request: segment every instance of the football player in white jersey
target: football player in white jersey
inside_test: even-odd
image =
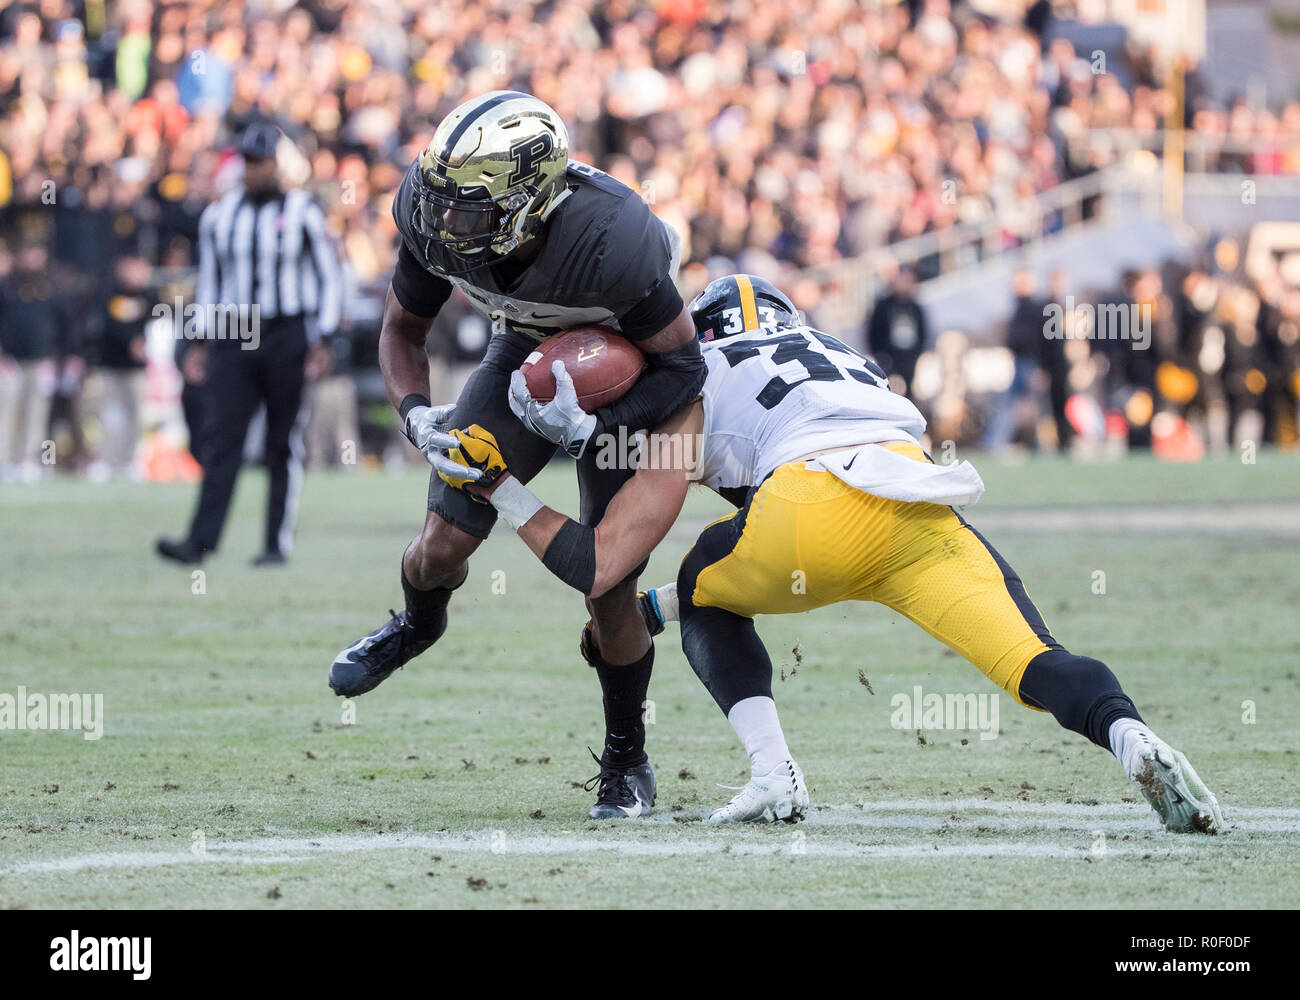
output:
[[[954,507],[976,502],[984,485],[968,461],[939,467],[920,448],[924,419],[910,402],[890,391],[885,374],[874,362],[820,331],[802,325],[787,298],[763,279],[739,274],[714,281],[690,306],[709,370],[700,398],[649,435],[634,477],[621,488],[597,525],[582,525],[547,507],[509,473],[490,434],[477,427],[452,432],[460,443],[450,457],[483,473],[469,488],[486,497],[551,571],[586,595],[600,595],[646,558],[671,527],[694,480],[736,501],[740,510],[706,527],[683,562],[676,582],[644,594],[642,609],[652,632],[679,618],[685,655],[736,731],[751,760],[752,779],[730,802],[710,814],[710,822],[800,819],[809,805],[804,778],[785,741],[772,695],[772,664],[754,626],[753,615],[797,612],[847,600],[876,601],[901,612],[971,662],[1022,705],[1051,712],[1061,725],[1111,750],[1170,830],[1215,833],[1224,823],[1216,800],[1182,755],[1151,732],[1109,668],[1098,660],[1070,653],[1054,638],[1014,571]]]

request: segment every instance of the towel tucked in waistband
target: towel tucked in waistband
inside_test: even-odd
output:
[[[807,468],[829,472],[850,486],[874,495],[905,502],[927,502],[945,505],[962,506],[976,502],[984,493],[984,483],[975,468],[966,460],[948,465],[938,465],[916,460],[877,444],[868,444],[821,455],[805,462]]]

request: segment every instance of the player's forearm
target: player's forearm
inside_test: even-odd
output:
[[[489,501],[516,530],[520,538],[548,569],[563,582],[591,597],[597,578],[597,558],[594,529],[583,525],[544,505],[522,484],[508,475],[492,491]]]
[[[544,559],[546,550],[569,518],[561,513],[543,505],[528,521],[517,529],[518,536],[531,551],[540,559]]]
[[[385,310],[378,346],[378,359],[388,398],[393,407],[400,410],[402,401],[412,394],[426,397],[429,392],[429,362],[424,346],[432,320],[406,312],[397,302],[390,289],[385,306]]]
[[[403,401],[414,394],[427,399],[429,391],[429,369],[428,360],[422,347],[417,347],[398,335],[381,332],[379,346],[379,361],[389,401],[395,410],[401,410]]]
[[[652,550],[657,539],[642,539],[643,532],[618,529],[619,514],[611,510],[596,528],[580,523],[544,505],[524,485],[508,475],[496,485],[489,496],[489,501],[515,529],[520,538],[548,569],[563,582],[590,597],[600,597],[614,584],[626,577]]]

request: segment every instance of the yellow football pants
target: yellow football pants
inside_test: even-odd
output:
[[[1011,567],[952,508],[930,503],[907,503],[875,496],[852,488],[828,472],[809,470],[803,461],[780,466],[754,493],[745,508],[717,523],[732,521],[740,530],[731,550],[699,571],[693,594],[681,594],[699,607],[717,607],[745,617],[799,612],[848,600],[875,601],[901,613],[975,665],[996,684],[1022,703],[1017,689],[1028,662],[1044,651],[1060,648]],[[929,461],[918,446],[899,442],[884,446],[919,461]]]

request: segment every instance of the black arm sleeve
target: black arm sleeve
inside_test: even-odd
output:
[[[547,547],[542,558],[543,565],[564,582],[585,594],[590,594],[595,581],[595,527],[567,519]]]
[[[608,431],[619,426],[626,426],[631,431],[654,428],[695,400],[699,396],[707,374],[707,368],[697,340],[667,352],[647,355],[648,369],[624,396],[609,406],[596,410],[600,430]]]
[[[395,271],[392,280],[393,292],[399,304],[408,312],[421,317],[435,317],[451,294],[452,286],[450,282],[426,271],[419,263],[403,241],[398,252]]]
[[[666,327],[681,313],[684,303],[671,277],[665,275],[644,298],[619,317],[620,330],[623,336],[634,342],[652,337]]]

